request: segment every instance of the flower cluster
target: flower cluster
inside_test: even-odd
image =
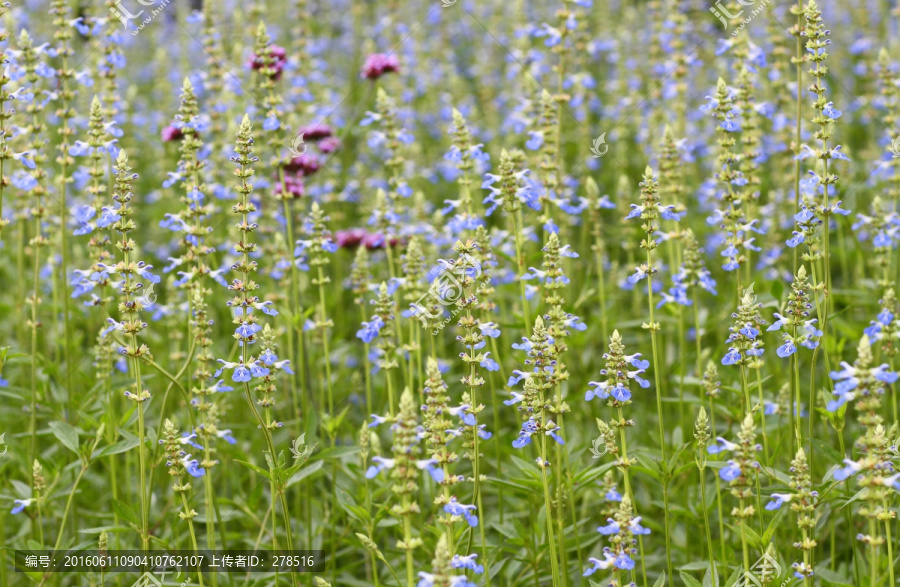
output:
[[[895,340],[900,338],[900,322],[897,318],[897,300],[894,287],[887,288],[883,297],[879,302],[881,309],[876,317],[864,331],[871,341],[876,341],[880,343],[882,352],[889,357],[895,357],[898,351]]]
[[[780,509],[783,504],[790,503],[791,508],[797,515],[797,524],[803,535],[803,539],[793,545],[804,551],[804,562],[793,562],[794,573],[797,578],[804,579],[813,575],[814,571],[809,562],[809,555],[815,549],[817,542],[813,537],[816,524],[815,511],[819,496],[818,492],[812,490],[810,470],[804,449],[800,448],[791,464],[790,474],[791,478],[790,488],[797,493],[782,494],[776,493],[771,494],[771,500],[766,506],[767,511]]]
[[[756,459],[756,452],[761,451],[763,447],[756,443],[755,425],[753,415],[748,413],[743,420],[738,436],[738,443],[732,443],[721,437],[717,437],[717,443],[707,448],[709,454],[716,454],[726,452],[732,452],[732,459],[728,460],[726,466],[720,469],[719,475],[722,480],[729,483],[731,494],[740,501],[740,507],[733,509],[732,514],[743,523],[754,515],[755,510],[753,505],[746,502],[753,497],[753,482],[751,476],[755,475],[760,466]]]
[[[524,361],[528,371],[514,370],[508,381],[508,386],[513,386],[524,380],[523,393],[511,392],[512,398],[503,402],[507,405],[516,405],[524,420],[517,439],[511,445],[516,448],[522,448],[530,444],[534,434],[541,434],[551,437],[560,445],[564,444],[563,438],[557,434],[559,428],[552,419],[548,419],[549,397],[555,365],[552,348],[553,342],[542,318],[537,316],[531,337],[511,346],[515,349],[527,352],[529,358]],[[542,465],[549,465],[545,461]]]
[[[743,292],[737,312],[732,314],[734,322],[730,329],[730,334],[725,343],[730,345],[728,351],[722,359],[722,365],[754,366],[764,351],[762,339],[760,337],[762,327],[766,324],[761,315],[760,310],[761,304],[757,303],[757,298],[753,291],[753,283]]]
[[[810,319],[809,316],[812,305],[808,294],[809,284],[805,267],[801,265],[791,286],[792,290],[788,297],[787,305],[784,316],[778,313],[773,314],[776,320],[766,331],[780,331],[783,327],[790,332],[782,332],[784,344],[776,349],[776,354],[783,359],[797,352],[797,345],[812,349],[817,348],[823,332],[816,327],[817,319]]]
[[[706,267],[699,244],[691,230],[687,228],[684,237],[683,261],[678,271],[672,275],[672,286],[667,293],[662,291],[660,301],[656,307],[660,307],[668,303],[676,303],[686,306],[692,305],[693,301],[690,297],[690,290],[698,286],[713,295],[717,295],[716,282],[711,276],[710,272]]]
[[[635,565],[634,556],[637,552],[635,536],[650,534],[650,530],[642,526],[640,516],[634,516],[631,498],[627,495],[622,497],[615,515],[607,520],[608,524],[597,529],[599,533],[609,537],[610,546],[605,547],[603,551],[603,560],[595,558],[587,559],[593,566],[584,571],[583,576],[592,576],[596,571],[612,569],[618,576],[619,571],[631,571]]]
[[[631,403],[632,394],[630,389],[631,381],[635,381],[643,388],[649,388],[651,383],[641,377],[650,366],[649,361],[642,359],[640,352],[629,356],[624,353],[625,348],[620,334],[616,329],[610,338],[609,349],[603,356],[607,366],[599,372],[607,378],[603,381],[589,383],[590,388],[585,395],[585,401],[589,401],[596,397],[601,399],[608,400],[609,405],[615,407]]]
[[[496,174],[486,173],[481,188],[491,191],[482,201],[487,208],[484,215],[489,216],[500,206],[509,214],[514,214],[520,210],[523,204],[534,210],[541,210],[540,195],[541,191],[538,183],[529,177],[529,170],[521,168],[525,157],[524,152],[517,150],[508,151],[504,149],[501,153]]]

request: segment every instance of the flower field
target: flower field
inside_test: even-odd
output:
[[[900,224],[900,8],[890,1],[652,0],[384,0],[9,0],[0,6],[0,586],[112,586],[689,587],[896,586],[900,553],[899,260]],[[156,564],[167,553],[186,554],[188,563]]]

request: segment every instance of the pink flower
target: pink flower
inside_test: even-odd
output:
[[[353,249],[359,246],[367,236],[368,234],[366,230],[362,228],[352,228],[347,230],[340,230],[336,231],[334,236],[336,244],[341,248],[349,249]]]
[[[164,128],[161,134],[162,142],[170,142],[180,140],[184,135],[183,131],[179,128],[170,125]]]
[[[386,73],[399,71],[399,61],[395,55],[388,55],[379,53],[368,56],[362,69],[362,76],[368,79],[377,79]]]
[[[361,245],[370,250],[384,249],[385,245],[385,238],[379,233],[369,233],[363,228],[352,228],[350,229],[336,231],[334,235],[334,241],[340,248],[351,249],[355,248]],[[388,243],[392,248],[398,245],[400,241],[395,237],[391,237]]]
[[[298,130],[298,134],[302,134],[305,142],[314,142],[334,136],[333,135],[333,130],[329,125],[321,123],[316,123],[302,127]]]
[[[331,153],[335,151],[339,148],[341,144],[340,140],[336,137],[332,136],[324,139],[318,143],[318,147],[321,152],[326,154]]]
[[[301,177],[294,175],[285,175],[284,182],[284,187],[290,197],[294,199],[302,197],[304,195],[305,187]],[[279,181],[275,181],[275,195],[282,195],[282,183]]]
[[[271,75],[272,79],[276,80],[280,79],[287,61],[285,49],[275,44],[268,46],[269,56],[272,61],[270,67],[275,71]],[[248,65],[252,70],[257,71],[261,70],[264,65],[263,61],[255,52],[248,63]]]
[[[319,170],[321,166],[321,164],[315,156],[307,153],[304,153],[298,157],[292,158],[285,166],[285,170],[289,173],[298,174],[302,177],[306,177],[310,176]]]

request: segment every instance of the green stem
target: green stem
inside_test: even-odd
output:
[[[710,566],[710,574],[712,578],[712,583],[711,587],[717,587],[715,560],[710,528],[705,489],[704,466],[699,466],[700,476],[701,505],[704,517],[704,524],[707,542],[708,555]],[[701,455],[702,458],[706,455]]]
[[[652,273],[648,277],[648,290],[649,328],[651,335],[651,341],[653,360],[653,367],[656,390],[656,396],[660,447],[663,466],[668,467],[666,454],[662,402],[663,391],[660,376],[660,365],[657,341],[657,326],[654,319],[654,312],[652,282]],[[666,542],[667,576],[667,581],[672,585],[673,575],[669,540],[670,532],[669,507],[664,509],[664,518]],[[651,249],[647,248],[647,266],[652,268],[652,256]],[[667,504],[668,498],[668,482],[664,481],[664,497]],[[648,242],[653,237],[647,235]]]

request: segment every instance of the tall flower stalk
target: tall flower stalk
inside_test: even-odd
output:
[[[31,402],[29,410],[30,446],[30,461],[34,462],[37,457],[37,413],[38,391],[38,364],[37,357],[39,341],[38,333],[43,326],[40,320],[41,297],[40,282],[41,252],[43,247],[49,246],[50,242],[45,233],[45,223],[50,212],[45,206],[46,159],[44,152],[46,126],[43,115],[43,102],[34,100],[27,108],[29,119],[27,129],[30,139],[29,150],[34,161],[35,168],[20,187],[30,193],[29,214],[33,222],[33,232],[29,244],[32,250],[32,290],[25,303],[30,307],[30,314],[27,323],[31,332],[30,343],[32,360],[30,367]],[[39,59],[31,38],[27,31],[23,30],[18,43],[26,79],[33,94],[37,90]]]
[[[717,587],[717,575],[715,561],[715,557],[711,535],[706,495],[706,485],[705,470],[707,466],[707,456],[706,447],[710,437],[709,420],[705,408],[701,406],[695,424],[694,435],[697,445],[697,450],[695,461],[698,468],[700,481],[701,508],[703,513],[708,555],[711,571],[712,587]]]
[[[122,256],[115,266],[106,268],[106,272],[118,274],[122,279],[119,290],[121,294],[118,307],[121,322],[109,317],[107,321],[108,325],[103,335],[115,331],[122,334],[127,342],[118,351],[130,360],[132,374],[134,378],[134,390],[124,392],[125,397],[137,404],[138,418],[138,435],[141,517],[141,528],[142,550],[150,550],[150,523],[149,519],[150,499],[147,486],[146,456],[145,404],[151,397],[150,392],[142,386],[141,365],[144,358],[150,356],[150,349],[137,338],[147,325],[140,316],[144,306],[140,296],[144,286],[138,279],[146,279],[151,283],[158,283],[160,279],[148,271],[153,267],[137,259],[136,243],[128,234],[137,228],[133,218],[135,197],[132,188],[138,174],[133,174],[126,154],[123,150],[117,155],[112,199],[116,206],[114,211],[118,219],[112,226],[112,230],[119,234],[114,244]]]
[[[852,402],[857,415],[857,420],[864,432],[856,441],[859,456],[856,460],[844,458],[844,467],[834,473],[835,480],[843,481],[853,476],[857,478],[863,504],[858,513],[867,518],[868,532],[857,534],[857,539],[868,545],[870,558],[870,587],[878,586],[880,546],[886,545],[888,553],[890,584],[894,584],[893,558],[890,524],[895,515],[888,508],[890,488],[895,485],[898,475],[889,475],[893,470],[887,450],[890,443],[880,415],[882,398],[886,384],[894,384],[898,379],[898,373],[893,371],[885,364],[874,366],[874,358],[869,337],[864,335],[857,346],[857,358],[852,366],[842,361],[840,371],[831,372],[831,378],[836,381],[833,394],[836,398],[827,404],[828,411],[843,413],[845,404]],[[885,536],[880,536],[878,525],[884,521]]]
[[[485,385],[485,380],[478,371],[478,367],[491,371],[499,370],[499,366],[490,356],[490,352],[479,352],[486,344],[486,338],[497,338],[501,332],[494,324],[482,324],[477,316],[479,293],[475,286],[480,284],[480,266],[476,257],[477,243],[471,240],[464,243],[458,240],[454,248],[458,255],[452,267],[454,272],[459,278],[461,296],[455,301],[461,315],[457,323],[462,333],[456,337],[466,349],[460,356],[466,368],[466,374],[461,380],[467,391],[462,398],[468,418],[463,421],[468,425],[464,435],[473,466],[473,501],[483,513],[481,492],[483,475],[481,450],[479,446],[479,439],[487,440],[491,435],[483,431],[478,422],[478,415],[485,407],[479,403],[478,390]],[[479,528],[483,558],[487,560],[487,547],[483,525]],[[466,554],[471,550],[473,540],[471,536]]]
[[[519,404],[518,408],[524,420],[518,437],[512,444],[514,448],[523,448],[532,442],[532,436],[538,434],[540,439],[536,461],[541,474],[546,515],[546,526],[553,586],[558,587],[560,580],[560,576],[553,502],[550,490],[550,468],[551,464],[548,460],[547,437],[551,438],[561,445],[565,441],[556,433],[560,430],[548,413],[551,406],[548,399],[552,389],[551,375],[554,367],[550,352],[551,339],[542,317],[536,319],[530,338],[523,337],[522,343],[514,344],[513,348],[527,352],[529,358],[525,362],[527,371],[514,370],[507,384],[511,387],[524,380],[522,393],[512,392],[512,399],[504,402],[508,405]]]
[[[770,503],[766,505],[766,510],[776,510],[781,508],[784,503],[790,502],[790,507],[797,515],[797,526],[801,530],[802,540],[794,543],[794,546],[803,551],[803,561],[793,563],[794,575],[799,579],[803,580],[805,586],[811,585],[814,570],[812,560],[817,544],[814,535],[816,524],[815,510],[819,495],[817,491],[813,491],[809,467],[805,452],[801,446],[791,464],[790,475],[790,488],[796,493],[784,494],[772,493]]]
[[[551,384],[555,389],[555,399],[550,409],[557,419],[561,433],[564,429],[564,414],[570,411],[568,404],[564,401],[563,386],[570,374],[563,360],[568,347],[566,341],[571,329],[584,331],[587,327],[579,317],[563,309],[564,298],[564,289],[569,282],[563,267],[564,259],[579,257],[568,245],[561,246],[557,232],[551,232],[547,238],[547,243],[543,250],[543,270],[531,269],[531,276],[536,277],[542,284],[546,313],[544,318],[548,326],[548,332],[553,342],[550,346],[550,353],[554,368],[550,376]],[[568,462],[568,452],[563,450],[562,445],[555,445],[555,459],[559,465],[556,469],[556,481],[558,500],[561,509],[564,502],[569,503],[573,524],[577,523],[571,474]],[[557,518],[559,541],[561,549],[563,568],[567,568],[567,551],[564,529],[565,515],[561,513]],[[579,537],[576,532],[576,543],[579,565],[581,565],[581,546]]]
[[[732,459],[718,472],[721,479],[729,483],[731,494],[738,500],[739,506],[732,510],[732,516],[736,518],[740,530],[743,558],[744,572],[750,573],[750,559],[748,538],[746,530],[747,525],[756,512],[752,501],[754,496],[750,476],[756,473],[760,466],[755,457],[756,452],[762,450],[762,446],[756,443],[756,436],[754,419],[752,413],[747,413],[741,425],[737,443],[731,443],[722,438],[718,438],[716,445],[708,447],[708,453],[713,454],[728,451],[732,451]]]
[[[67,202],[68,169],[74,162],[69,153],[69,142],[72,131],[69,122],[76,115],[71,103],[76,96],[70,87],[70,80],[76,75],[69,65],[69,58],[75,54],[69,43],[72,38],[72,28],[67,20],[71,10],[65,0],[53,0],[50,11],[53,16],[53,22],[55,29],[54,38],[59,44],[56,50],[61,59],[61,67],[56,71],[59,82],[58,96],[60,100],[60,106],[55,113],[62,123],[58,131],[60,136],[58,163],[60,167],[58,192],[60,224],[60,253],[61,257],[59,289],[63,304],[64,334],[64,356],[66,364],[66,377],[69,419],[74,419],[76,393],[71,384],[71,374],[74,369],[71,360],[71,336],[68,285],[68,256],[67,233],[65,225],[69,213]]]
[[[534,210],[541,210],[539,195],[534,183],[528,178],[529,170],[521,168],[526,155],[520,150],[508,151],[504,149],[501,153],[496,174],[486,174],[482,187],[491,191],[482,201],[487,205],[486,216],[490,216],[496,208],[502,207],[507,216],[509,231],[514,237],[516,257],[516,273],[521,278],[526,272],[522,231],[522,203]],[[530,331],[531,324],[529,304],[524,281],[519,278],[524,328],[527,335]]]
[[[585,401],[590,401],[595,398],[606,400],[607,406],[616,410],[616,417],[607,423],[599,418],[597,422],[602,434],[607,438],[607,444],[617,456],[615,465],[621,473],[624,483],[626,495],[634,502],[634,493],[628,468],[637,461],[629,457],[626,433],[627,428],[634,426],[634,419],[626,418],[623,409],[632,403],[631,385],[633,381],[643,388],[649,388],[650,383],[642,377],[649,366],[649,361],[644,360],[640,353],[626,355],[624,343],[618,331],[614,330],[609,343],[608,352],[603,355],[606,367],[599,373],[604,376],[604,380],[588,382],[589,388],[585,395]],[[615,567],[620,570],[633,570],[633,561],[629,567],[625,559],[621,559]],[[598,568],[604,568],[594,559],[588,559],[596,565],[594,570],[588,569],[584,575],[588,575]],[[618,429],[619,445],[615,446],[615,429]],[[645,564],[641,556],[642,574],[646,577]],[[670,537],[666,536],[667,551]]]
[[[159,441],[165,448],[168,472],[173,481],[172,490],[179,496],[183,510],[178,513],[179,518],[187,522],[190,536],[192,549],[197,551],[198,545],[193,520],[198,514],[190,505],[190,499],[191,487],[190,482],[185,482],[185,475],[196,477],[205,476],[205,471],[200,466],[197,460],[183,450],[183,443],[176,427],[170,420],[166,419],[164,426],[164,436]],[[198,573],[199,584],[203,586],[204,582],[202,573]]]
[[[653,356],[653,364],[657,395],[657,412],[658,416],[660,448],[664,461],[666,458],[666,452],[664,436],[664,421],[662,409],[662,400],[663,390],[660,383],[660,365],[657,347],[657,336],[660,326],[655,320],[654,312],[652,275],[658,271],[653,259],[653,251],[660,245],[655,236],[659,229],[657,222],[659,218],[678,220],[673,207],[663,205],[658,199],[658,183],[651,168],[646,167],[641,184],[640,204],[631,204],[631,210],[625,219],[640,219],[645,238],[640,242],[640,247],[646,251],[646,262],[641,264],[628,279],[629,283],[635,284],[647,277],[648,308],[649,321],[642,324],[642,328],[650,331]]]
[[[256,245],[251,239],[258,225],[251,216],[255,216],[257,206],[249,199],[253,189],[250,179],[255,175],[254,165],[259,160],[253,153],[254,140],[249,116],[245,115],[237,132],[233,160],[236,165],[234,173],[239,183],[235,186],[240,198],[231,211],[240,219],[236,226],[241,235],[233,250],[240,256],[231,267],[236,276],[228,287],[235,295],[228,304],[235,313],[233,322],[237,325],[234,335],[241,349],[237,362],[218,360],[224,366],[215,373],[215,378],[225,369],[232,370],[232,381],[242,383],[249,408],[263,433],[268,451],[267,460],[270,473],[271,508],[274,525],[276,499],[280,500],[288,550],[293,550],[291,519],[283,487],[277,487],[275,480],[278,454],[273,443],[272,432],[284,424],[272,418],[271,411],[275,403],[273,395],[276,390],[274,371],[286,368],[288,361],[279,361],[268,340],[269,345],[262,349],[258,357],[250,355],[250,346],[258,341],[257,334],[262,330],[254,310],[271,315],[278,313],[267,307],[271,302],[261,302],[256,293],[260,286],[253,278],[258,264],[250,257],[256,250]],[[254,399],[250,383],[254,379],[261,381],[255,388],[258,397]],[[273,527],[273,547],[277,550],[277,537]],[[295,573],[291,573],[292,584],[299,584]]]
[[[326,301],[326,287],[331,281],[324,271],[330,262],[330,255],[337,251],[337,245],[333,242],[330,231],[327,226],[329,218],[322,209],[317,202],[313,202],[310,212],[304,223],[304,231],[307,238],[296,241],[297,248],[294,253],[294,258],[304,253],[308,256],[310,269],[315,272],[310,281],[318,290],[319,298],[318,311],[314,325],[321,337],[325,372],[328,412],[331,417],[335,417],[332,381],[329,329],[333,327],[333,322],[329,319]]]

